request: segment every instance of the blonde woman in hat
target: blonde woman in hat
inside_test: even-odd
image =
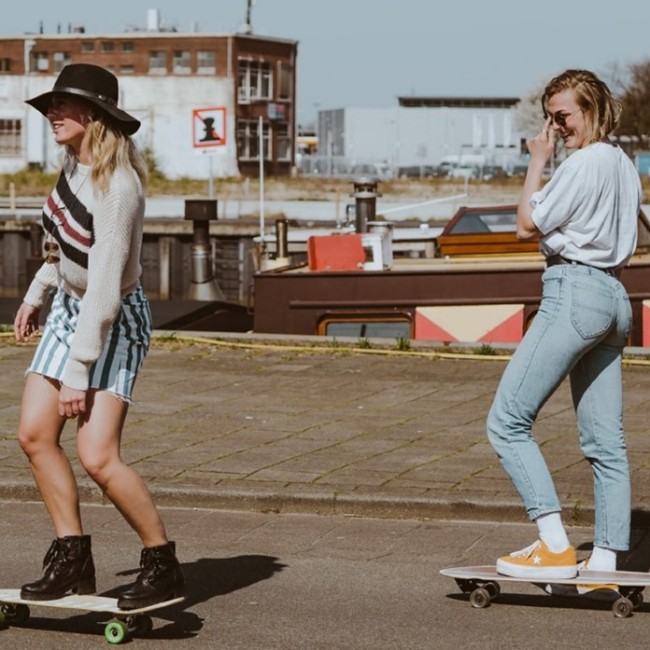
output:
[[[49,119],[56,142],[66,148],[59,181],[44,205],[42,217],[45,234],[45,260],[29,287],[13,324],[17,341],[28,341],[38,328],[39,313],[53,292],[53,300],[43,333],[26,376],[18,435],[57,535],[44,559],[44,576],[22,587],[21,596],[33,600],[56,599],[69,592],[84,594],[95,592],[95,574],[90,538],[82,529],[77,484],[70,463],[59,442],[66,420],[77,418],[77,453],[84,470],[97,483],[142,540],[141,571],[134,584],[119,597],[120,608],[135,609],[182,595],[185,583],[175,552],[143,479],[120,458],[120,441],[135,379],[148,350],[151,331],[150,307],[139,283],[146,168],[131,138],[140,125],[135,118],[118,108],[118,82],[114,75],[99,66],[73,63],[63,68],[51,91],[26,101]]]

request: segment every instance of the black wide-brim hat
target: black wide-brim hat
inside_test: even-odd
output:
[[[140,121],[118,107],[118,80],[110,71],[97,65],[81,63],[67,65],[63,67],[51,91],[25,101],[46,116],[54,93],[63,93],[81,97],[87,102],[101,109],[116,126],[129,135],[134,134],[140,126]]]

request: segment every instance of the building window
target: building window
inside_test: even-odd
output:
[[[279,124],[275,126],[276,133],[277,153],[277,159],[280,160],[286,161],[291,159],[291,141],[289,133],[289,128],[287,124]]]
[[[149,51],[149,72],[152,74],[166,74],[167,70],[167,52],[163,51]]]
[[[64,66],[69,64],[71,60],[70,52],[54,52],[53,57],[54,71],[58,73]]]
[[[134,45],[133,41],[123,41],[121,45],[122,52],[125,53],[130,53],[134,52]]]
[[[271,99],[272,93],[272,83],[271,64],[266,62],[246,60],[243,59],[239,61],[239,75],[238,98],[239,103],[246,103],[257,100]]]
[[[10,72],[11,70],[11,59],[7,58],[0,58],[0,73],[3,72]]]
[[[279,78],[278,89],[278,99],[282,99],[287,100],[291,99],[291,65],[287,62],[278,62],[278,74]]]
[[[216,74],[216,53],[212,50],[199,50],[197,53],[197,74]]]
[[[242,160],[259,160],[259,136],[258,121],[248,120],[239,120],[237,127],[238,158]],[[263,140],[264,160],[270,160],[269,131],[269,125],[265,123],[263,126]]]
[[[260,66],[260,99],[272,99],[271,74],[271,65],[268,63],[262,63]]]
[[[173,60],[172,64],[173,68],[173,73],[178,74],[187,74],[191,73],[191,58],[190,51],[184,50],[174,50],[173,55]]]
[[[131,64],[122,64],[120,68],[121,74],[134,74],[134,66]]]
[[[21,155],[21,120],[15,119],[0,119],[0,155]]]
[[[114,42],[110,41],[102,41],[101,44],[101,52],[106,53],[110,53],[114,52]]]
[[[93,41],[82,41],[81,46],[81,53],[93,53],[95,50],[95,45]]]
[[[48,55],[46,52],[32,52],[30,62],[30,72],[47,72],[49,68],[49,64]]]

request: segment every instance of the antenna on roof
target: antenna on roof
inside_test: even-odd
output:
[[[247,0],[247,9],[245,22],[241,25],[238,31],[244,34],[252,34],[252,7],[255,3],[255,0]]]

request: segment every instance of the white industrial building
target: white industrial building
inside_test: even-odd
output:
[[[318,128],[320,166],[350,170],[373,166],[378,172],[387,171],[392,175],[405,168],[431,166],[447,163],[451,165],[492,165],[510,169],[521,159],[523,135],[515,127],[514,110],[520,100],[516,98],[426,97],[400,97],[398,106],[389,108],[345,108],[319,111]]]

